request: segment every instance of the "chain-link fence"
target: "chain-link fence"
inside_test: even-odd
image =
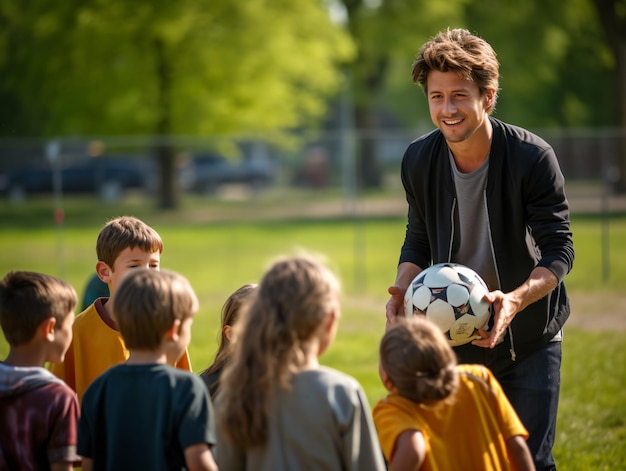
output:
[[[219,195],[222,189],[236,185],[252,197],[270,188],[331,190],[354,196],[361,190],[358,159],[360,142],[375,146],[376,161],[369,163],[382,175],[380,189],[399,189],[399,165],[406,147],[419,133],[382,131],[357,133],[328,132],[312,137],[299,137],[286,145],[277,145],[261,139],[226,137],[213,138],[177,137],[166,140],[147,137],[110,137],[86,139],[69,138],[49,139],[0,139],[0,197],[10,201],[20,201],[36,194],[95,194],[108,199],[122,199],[127,191],[157,194],[162,180],[160,166],[154,156],[157,146],[167,145],[171,148],[175,164],[172,178],[177,189],[184,193]],[[626,129],[591,129],[587,130],[549,130],[537,132],[554,147],[567,180],[569,193],[580,210],[625,209],[616,190],[623,179],[626,157]]]

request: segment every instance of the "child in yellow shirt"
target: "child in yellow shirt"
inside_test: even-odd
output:
[[[118,285],[123,276],[129,271],[136,268],[144,268],[159,270],[163,243],[161,238],[155,230],[137,218],[129,216],[122,216],[107,222],[97,237],[96,249],[98,260],[96,264],[96,273],[101,280],[108,285],[110,296],[106,298],[99,298],[76,317],[73,327],[73,340],[63,363],[53,363],[50,367],[51,371],[75,390],[80,402],[86,389],[96,378],[110,367],[126,361],[130,355],[109,310]],[[175,366],[184,370],[191,371],[191,366],[187,349],[176,362]]]
[[[535,469],[526,441],[528,434],[491,371],[481,365],[457,365],[455,353],[439,329],[424,317],[415,316],[409,319],[399,318],[384,335],[380,347],[380,377],[389,394],[377,403],[373,411],[374,420],[382,449],[391,471],[412,469],[421,471],[471,469],[490,471],[514,469],[518,471]]]

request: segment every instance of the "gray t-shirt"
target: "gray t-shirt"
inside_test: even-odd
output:
[[[217,435],[217,464],[220,469],[258,471],[316,471],[320,470],[331,471],[351,470],[356,471],[382,471],[386,469],[367,399],[359,383],[352,377],[328,367],[299,371],[292,377],[292,389],[278,393],[273,402],[269,424],[269,437],[266,446],[245,450],[228,442],[218,428]],[[219,408],[219,394],[216,399],[216,408]]]
[[[485,194],[489,164],[489,156],[479,168],[470,173],[462,173],[457,168],[451,153],[450,157],[454,181],[456,188],[459,219],[459,225],[454,232],[455,246],[460,248],[452,254],[452,262],[460,263],[471,268],[481,276],[491,291],[499,288],[490,240],[488,215]]]

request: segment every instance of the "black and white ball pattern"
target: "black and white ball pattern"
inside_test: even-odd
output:
[[[407,289],[405,296],[405,316],[409,317],[419,314],[424,315],[430,320],[435,323],[448,338],[452,346],[459,346],[470,342],[479,337],[477,329],[486,327],[492,313],[491,304],[484,300],[484,295],[488,293],[488,289],[484,281],[475,271],[464,265],[453,263],[440,263],[432,266],[424,270],[416,276]]]

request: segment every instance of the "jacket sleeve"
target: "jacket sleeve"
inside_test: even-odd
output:
[[[574,253],[572,234],[570,228],[569,206],[565,192],[565,181],[561,171],[555,154],[550,146],[543,150],[530,171],[526,184],[526,193],[525,198],[528,223],[540,254],[538,265],[546,268],[553,272],[560,282],[573,267]]]
[[[413,263],[422,268],[429,266],[432,258],[430,245],[426,228],[425,209],[423,194],[425,190],[420,183],[419,172],[416,166],[416,144],[412,144],[405,153],[401,167],[401,179],[405,192],[408,208],[407,222],[404,241],[400,255],[399,263],[408,262]]]

